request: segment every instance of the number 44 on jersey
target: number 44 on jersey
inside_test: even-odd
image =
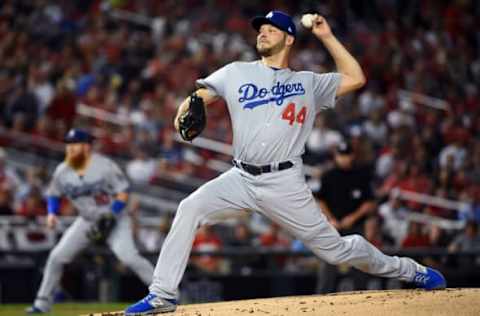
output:
[[[298,112],[297,114],[296,110],[296,106],[295,103],[289,103],[286,107],[282,114],[282,119],[285,120],[289,121],[289,125],[293,125],[294,122],[296,122],[301,125],[302,125],[305,119],[306,113],[306,108],[305,106],[301,108]]]

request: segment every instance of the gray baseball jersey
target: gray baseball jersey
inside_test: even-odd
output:
[[[315,116],[321,109],[334,107],[337,88],[342,80],[339,73],[316,74],[308,71],[296,72],[289,69],[272,69],[260,61],[252,62],[235,62],[227,65],[204,79],[197,80],[197,84],[210,90],[212,94],[220,96],[226,101],[232,121],[234,158],[248,164],[269,165],[271,171],[255,175],[235,167],[203,185],[181,202],[169,233],[165,240],[156,266],[150,291],[164,298],[177,298],[178,286],[188,261],[193,239],[198,226],[228,212],[251,210],[259,212],[280,225],[305,244],[317,256],[332,264],[347,264],[376,275],[411,281],[419,264],[411,259],[386,256],[359,235],[354,235],[342,237],[328,221],[317,205],[311,191],[306,184],[301,158],[307,138],[313,126]],[[280,170],[274,166],[287,160],[294,164],[289,168]]]
[[[223,67],[204,79],[197,80],[197,84],[208,89],[226,101],[232,119],[234,158],[248,163],[260,165],[293,159],[299,157],[303,154],[306,141],[312,129],[316,114],[322,109],[334,107],[336,90],[341,78],[340,74],[336,73],[317,74],[309,71],[296,72],[287,68],[276,70],[264,65],[260,60],[253,62],[234,62]]]
[[[129,187],[128,181],[124,174],[120,169],[113,161],[102,155],[93,152],[89,165],[83,176],[79,176],[78,173],[64,162],[59,165],[56,169],[47,192],[48,196],[65,196],[70,200],[78,211],[80,216],[88,220],[96,220],[100,215],[111,211],[110,206],[113,196],[118,193],[127,191]]]
[[[51,196],[65,196],[72,202],[80,215],[65,232],[59,242],[51,252],[46,264],[43,278],[34,305],[40,309],[49,310],[53,300],[53,293],[59,282],[63,271],[63,266],[73,260],[78,253],[88,246],[89,242],[87,234],[101,214],[112,212],[110,208],[114,195],[129,190],[129,184],[123,172],[113,161],[102,155],[93,153],[85,174],[81,177],[70,167],[64,162],[57,167],[52,178],[47,194]],[[130,218],[124,215],[127,210],[123,210],[117,219],[117,223],[106,242],[112,251],[124,264],[132,269],[146,285],[152,281],[153,267],[148,260],[140,256],[134,242]]]

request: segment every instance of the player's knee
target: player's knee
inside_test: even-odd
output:
[[[310,230],[306,230],[299,232],[297,232],[296,237],[301,240],[307,245],[314,244],[316,243],[318,237],[321,236],[321,232],[319,228],[314,228]]]
[[[202,216],[201,211],[199,204],[201,204],[200,203],[190,197],[187,197],[180,202],[176,215],[176,217],[198,219],[199,221]]]
[[[49,256],[47,262],[47,264],[53,265],[57,265],[64,264],[66,260],[65,261],[65,257],[60,253],[55,251],[52,251]]]
[[[350,235],[343,237],[339,237],[336,241],[335,245],[331,245],[330,249],[324,259],[330,264],[337,265],[346,263],[350,264],[352,249],[357,248],[362,248],[365,239],[360,235],[354,234],[355,235]]]
[[[363,251],[367,250],[366,249],[367,240],[361,235],[357,234],[355,234],[347,236],[343,239],[346,240],[349,244],[349,248],[352,249],[360,249]]]
[[[130,267],[134,267],[137,261],[138,261],[138,257],[136,253],[134,254],[131,253],[127,254],[119,255],[118,258],[124,265]]]
[[[344,257],[342,253],[335,251],[330,251],[330,252],[326,254],[323,258],[326,262],[332,265],[338,265],[344,263]]]
[[[348,235],[344,237],[343,236],[343,240],[349,243],[356,244],[357,244],[361,243],[364,239],[361,235],[357,234],[351,234],[353,235]]]
[[[190,196],[181,201],[179,205],[179,210],[183,210],[187,212],[191,212],[196,210],[197,209],[199,204],[200,204],[199,201],[197,201]]]

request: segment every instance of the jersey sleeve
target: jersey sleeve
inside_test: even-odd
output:
[[[59,197],[63,195],[63,189],[60,182],[60,175],[59,177],[61,166],[59,166],[55,171],[50,182],[46,192],[47,197],[48,196],[52,196]]]
[[[206,88],[211,92],[213,96],[217,96],[224,97],[225,95],[225,87],[228,77],[227,75],[229,71],[230,64],[228,64],[214,72],[207,77],[206,78],[198,79],[196,82],[197,87],[202,88]]]
[[[130,185],[125,175],[118,165],[112,161],[108,161],[108,166],[110,171],[107,176],[107,180],[110,188],[111,189],[113,194],[115,194],[128,191],[130,187]]]
[[[341,74],[337,73],[333,73],[317,74],[313,73],[313,91],[315,106],[317,113],[322,110],[329,108],[333,108],[335,106],[335,102],[336,92],[338,87],[341,82]]]

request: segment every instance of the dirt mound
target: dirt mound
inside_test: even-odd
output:
[[[300,315],[304,316],[323,315],[361,316],[366,315],[370,316],[413,315],[418,316],[429,315],[480,315],[480,289],[463,289],[459,288],[436,291],[410,290],[370,291],[347,292],[324,295],[298,296],[213,303],[196,304],[179,306],[175,313],[158,314],[164,316],[238,316],[257,315],[268,316],[283,316]],[[99,316],[108,314],[95,314]],[[113,313],[109,315],[119,315]]]

